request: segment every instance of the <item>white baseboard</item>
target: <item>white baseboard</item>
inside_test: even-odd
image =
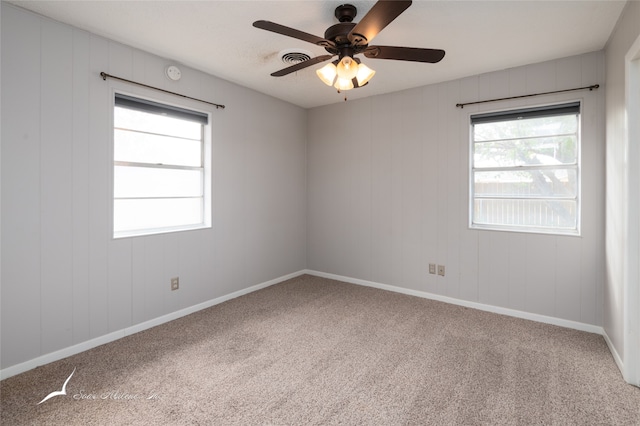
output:
[[[603,335],[614,357],[616,363],[622,372],[622,361],[602,327],[553,317],[473,302],[425,292],[338,275],[305,269],[265,282],[186,308],[120,330],[43,355],[25,362],[0,370],[0,380],[13,376],[32,369],[76,354],[182,317],[241,296],[270,286],[304,274],[312,275],[359,285],[371,287],[448,303],[509,316],[530,320]]]
[[[624,375],[624,365],[622,360],[616,349],[605,330],[603,328],[602,334],[603,338],[604,338],[617,366],[622,374]]]
[[[424,298],[480,310],[505,315],[554,325],[562,327],[604,335],[604,331],[602,327],[559,318],[553,317],[485,304],[440,295],[417,290],[408,289],[391,285],[378,283],[354,278],[311,270],[305,270],[304,273],[311,275],[332,279],[349,283],[371,287]]]
[[[35,368],[85,351],[96,347],[165,323],[227,301],[290,279],[305,274],[305,269],[278,278],[255,285],[211,300],[176,311],[117,331],[70,346],[0,370],[0,380],[10,377]]]

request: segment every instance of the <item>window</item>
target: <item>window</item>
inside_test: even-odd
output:
[[[580,102],[567,104],[473,115],[471,117],[471,129],[470,228],[579,235],[580,157]]]
[[[113,209],[113,230],[115,238],[134,235],[140,235],[201,228],[210,226],[209,165],[206,154],[209,150],[207,142],[208,114],[119,94],[115,94],[113,153],[114,158],[113,179],[114,188]]]

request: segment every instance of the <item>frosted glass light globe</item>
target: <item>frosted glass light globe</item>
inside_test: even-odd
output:
[[[344,56],[340,61],[337,67],[337,71],[338,77],[342,79],[349,80],[353,79],[357,75],[358,71],[358,63],[352,58],[348,56]]]

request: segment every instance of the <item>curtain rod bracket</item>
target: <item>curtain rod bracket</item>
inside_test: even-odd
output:
[[[463,109],[467,105],[471,105],[492,102],[507,100],[538,96],[552,94],[574,91],[583,90],[587,90],[592,91],[599,88],[599,84],[594,84],[594,85],[576,88],[570,89],[560,90],[541,93],[508,97],[502,98],[492,99],[480,101],[464,103],[459,103],[455,106]]]
[[[104,72],[100,72],[100,75],[105,82],[107,78],[110,78],[137,85],[143,87],[155,90],[173,95],[200,102],[215,106],[217,110],[218,109],[225,109],[225,105],[219,104],[214,103],[200,99],[188,96],[178,93],[155,87],[141,83],[119,77],[108,74]]]

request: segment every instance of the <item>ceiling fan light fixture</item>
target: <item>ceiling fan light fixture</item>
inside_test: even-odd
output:
[[[336,66],[332,63],[328,63],[323,67],[315,71],[318,76],[326,85],[331,86],[333,85],[336,79],[337,74],[337,70]]]
[[[439,49],[431,49],[397,46],[381,46],[369,45],[370,41],[383,29],[405,11],[413,2],[408,0],[378,0],[358,23],[352,22],[357,12],[357,8],[349,4],[343,4],[337,7],[334,16],[340,21],[325,30],[324,38],[266,20],[253,21],[253,27],[310,43],[324,48],[329,53],[311,58],[311,53],[289,52],[282,56],[286,63],[295,62],[293,65],[272,73],[273,77],[281,77],[324,62],[338,55],[338,59],[316,71],[317,75],[326,85],[336,87],[339,91],[362,87],[375,75],[375,71],[363,64],[355,56],[363,53],[366,58],[431,63],[436,63],[443,59],[446,51]]]
[[[334,87],[340,91],[349,90],[353,89],[354,87],[353,81],[350,79],[344,79],[340,77],[338,77],[334,85]]]
[[[352,58],[348,56],[344,56],[339,62],[337,66],[337,71],[338,77],[345,80],[350,80],[357,76],[359,66],[357,62]]]
[[[358,71],[356,75],[356,79],[358,83],[358,86],[363,86],[375,75],[375,71],[368,67],[364,64],[360,63],[358,67]]]

